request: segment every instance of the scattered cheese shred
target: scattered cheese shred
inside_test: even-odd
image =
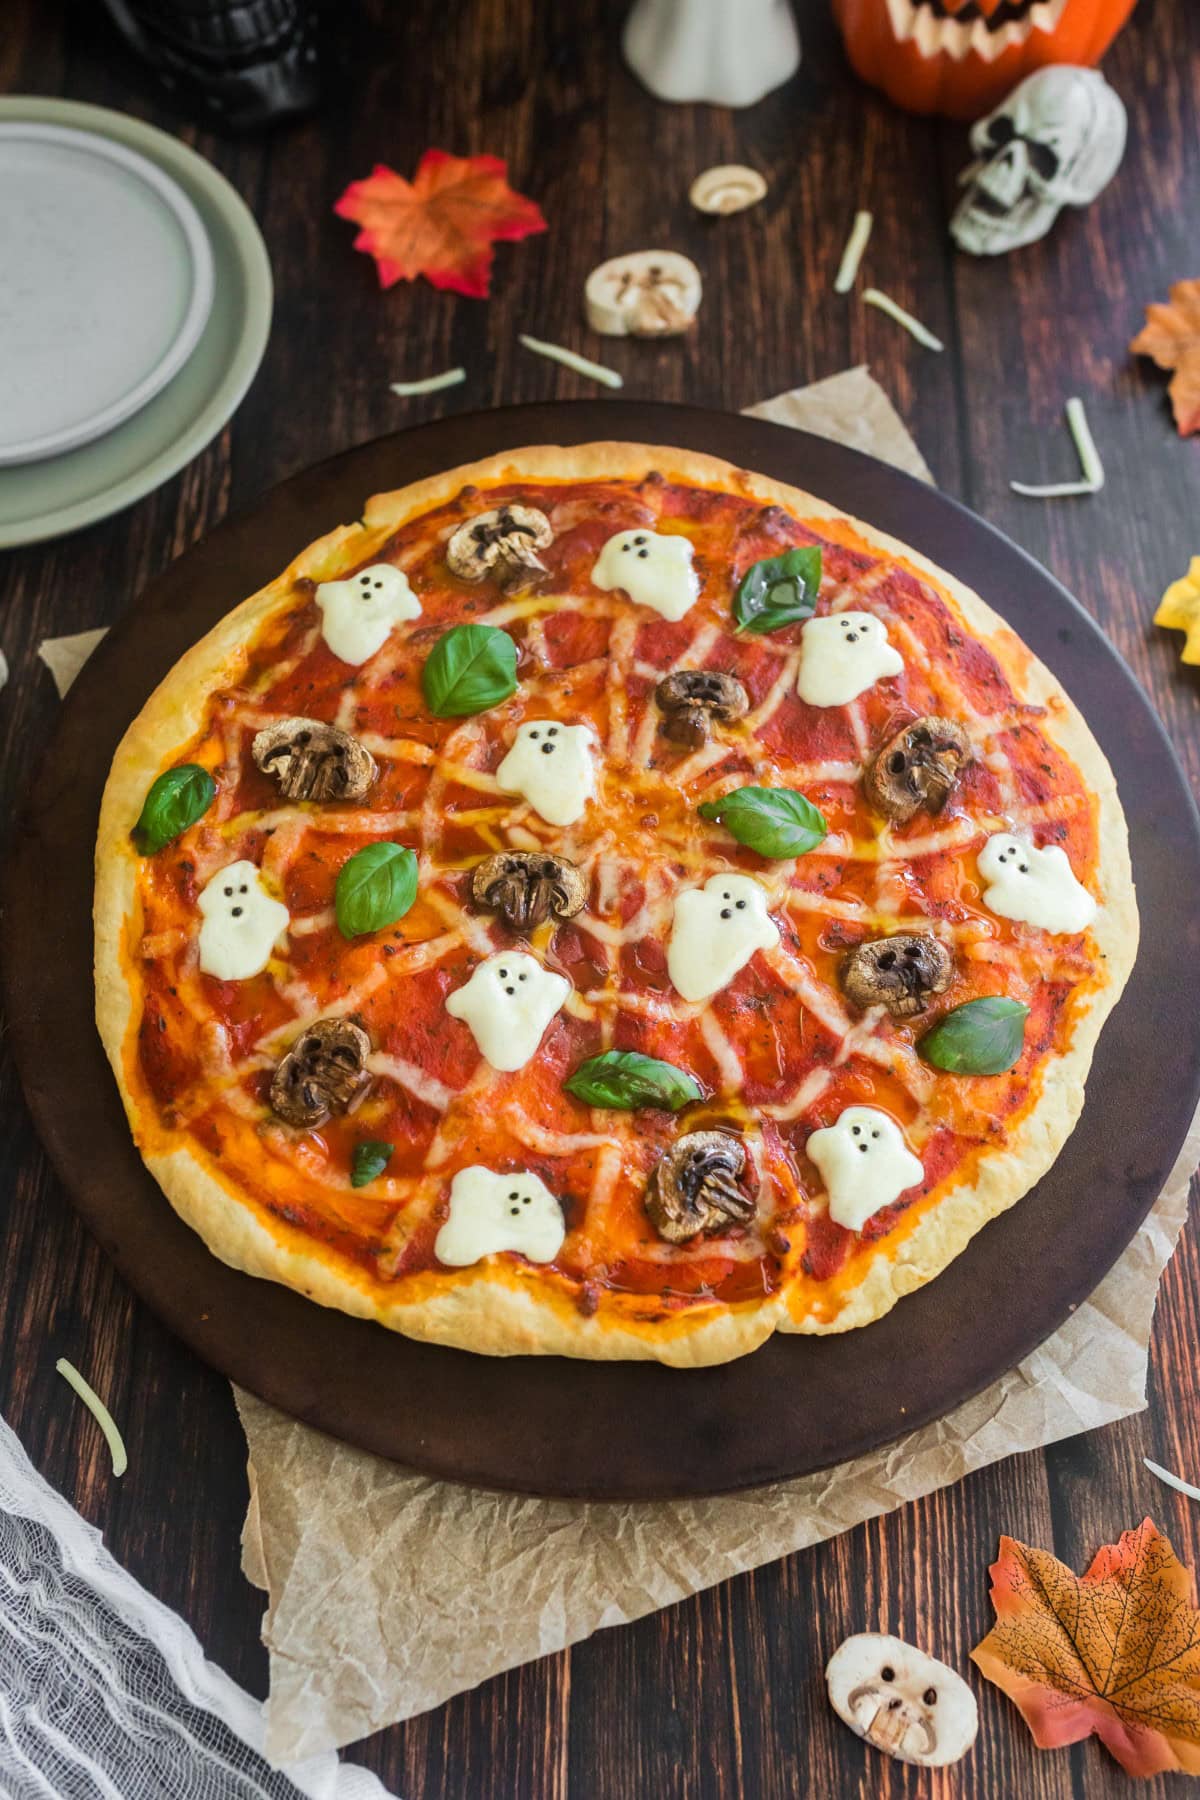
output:
[[[63,1357],[56,1361],[56,1370],[70,1385],[96,1420],[110,1449],[114,1477],[125,1474],[128,1464],[127,1452],[120,1432],[107,1408],[91,1386],[72,1363]]]
[[[918,342],[931,350],[941,352],[945,347],[942,341],[916,318],[881,290],[872,287],[864,290],[863,297],[864,301],[878,308],[904,327]]]
[[[1093,494],[1101,491],[1105,481],[1105,472],[1089,426],[1082,400],[1076,396],[1067,400],[1066,417],[1079,459],[1083,479],[1078,481],[1039,485],[1031,485],[1015,481],[1010,482],[1011,488],[1021,496],[1036,498],[1054,498]]]
[[[1200,1501],[1200,1488],[1180,1478],[1148,1458],[1143,1458],[1144,1466],[1154,1475],[1168,1486],[1193,1499]]]
[[[845,246],[834,282],[834,291],[840,294],[848,293],[852,288],[859,272],[859,268],[873,228],[873,213],[861,210],[856,213],[854,224]]]
[[[401,397],[417,396],[432,393],[466,381],[466,370],[461,367],[455,367],[437,375],[413,381],[403,381],[391,383],[390,388],[393,393]]]
[[[535,353],[562,364],[612,388],[622,388],[624,379],[619,373],[603,365],[590,360],[564,347],[523,334],[519,334],[519,340],[522,345]]]
[[[2,650],[0,650],[0,689],[7,683],[9,676],[9,669],[7,661]]]

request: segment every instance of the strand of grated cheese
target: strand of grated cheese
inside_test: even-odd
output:
[[[846,294],[851,290],[857,277],[862,258],[868,243],[873,226],[873,213],[860,209],[856,214],[853,226],[843,251],[834,283],[834,291],[839,294]]]
[[[882,311],[902,326],[917,341],[930,350],[940,352],[945,348],[943,342],[919,320],[889,296],[877,288],[871,287],[864,290],[863,301]]]
[[[580,355],[564,347],[521,333],[518,341],[530,351],[557,362],[614,389],[623,387],[623,377],[614,370]]]
[[[121,1434],[110,1412],[93,1388],[74,1365],[64,1357],[56,1361],[56,1370],[69,1384],[95,1419],[101,1430],[111,1454],[113,1475],[118,1478],[125,1473],[128,1465],[127,1451]]]
[[[391,392],[400,397],[421,396],[466,382],[466,372],[464,367],[455,367],[433,376],[410,381],[400,381],[389,384]]]
[[[1039,498],[1070,497],[1097,493],[1103,488],[1105,480],[1104,468],[1092,435],[1082,400],[1078,397],[1071,397],[1066,403],[1066,418],[1078,456],[1082,473],[1081,481],[1038,485],[1031,485],[1015,481],[1010,482],[1011,489],[1024,497]]]

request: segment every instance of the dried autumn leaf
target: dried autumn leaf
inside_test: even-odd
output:
[[[1040,1748],[1062,1747],[1096,1734],[1130,1775],[1147,1776],[1170,1769],[1200,1774],[1200,1622],[1192,1576],[1177,1560],[1168,1541],[1149,1520],[1099,1551],[1081,1578],[1050,1554],[1002,1536],[999,1559],[990,1569],[996,1624],[971,1655],[983,1674],[1016,1702]]]
[[[1130,345],[1131,352],[1150,356],[1160,368],[1174,371],[1169,391],[1178,432],[1182,436],[1200,431],[1200,278],[1176,283],[1170,290],[1169,304],[1155,303],[1146,307],[1147,324]]]
[[[462,159],[432,148],[423,155],[412,183],[380,163],[368,178],[350,184],[334,206],[335,212],[363,226],[353,246],[375,257],[382,287],[423,275],[433,286],[473,297],[488,296],[493,242],[516,240],[548,228],[538,205],[508,187],[504,160],[485,155]]]

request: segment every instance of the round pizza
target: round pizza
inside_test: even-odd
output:
[[[933,1276],[1049,1169],[1078,1117],[1095,1040],[1133,965],[1138,926],[1123,817],[1106,759],[1060,685],[981,599],[915,553],[812,496],[690,451],[616,443],[518,450],[370,500],[361,523],[333,531],[224,619],[167,675],[119,746],[104,798],[97,851],[97,1019],[141,1154],[175,1208],[225,1262],[414,1336],[493,1354],[540,1352],[705,1365],[749,1352],[774,1331],[831,1332],[866,1325]]]

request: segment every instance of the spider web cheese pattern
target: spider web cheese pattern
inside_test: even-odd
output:
[[[119,931],[100,921],[101,1023],[144,1155],[179,1205],[168,1164],[182,1151],[281,1253],[217,1250],[283,1280],[299,1254],[336,1272],[334,1300],[419,1333],[478,1346],[711,1360],[751,1347],[772,1329],[831,1330],[862,1322],[864,1290],[871,1317],[931,1272],[897,1274],[957,1196],[987,1188],[987,1164],[1019,1150],[1051,1068],[1113,1001],[1114,959],[1098,952],[1109,901],[1133,902],[1125,864],[1104,864],[1109,801],[1063,745],[1062,702],[1021,647],[998,656],[937,577],[804,495],[781,507],[748,477],[627,476],[615,472],[555,481],[549,469],[460,492],[454,478],[372,504],[363,538],[334,533],[254,602],[255,621],[158,749],[156,768],[187,759],[213,769],[219,792],[210,813],[154,859],[133,857],[117,821],[134,799],[132,773],[107,808],[98,858],[125,873]],[[730,598],[752,562],[812,542],[824,552],[819,617],[854,611],[880,621],[903,666],[843,706],[809,706],[797,693],[803,626],[756,638],[734,634]],[[566,1233],[555,1257],[535,1269],[512,1252],[480,1269],[445,1271],[434,1256],[455,1175],[473,1166],[534,1176],[560,1204]],[[750,1222],[676,1246],[658,1239],[643,1205],[651,1173],[680,1132],[718,1129],[740,1136],[757,1211]],[[723,874],[754,877],[776,930],[715,995],[689,1003],[670,984],[666,957],[677,894]],[[856,1104],[883,1109],[923,1166],[923,1177],[853,1232],[835,1224],[806,1140]],[[526,951],[570,986],[532,1058],[510,1073],[493,1069],[446,1002],[489,957]],[[976,752],[944,812],[897,828],[872,812],[861,789],[865,760],[906,718],[928,712],[959,719]],[[266,1096],[275,1062],[317,1018],[354,1017],[371,1037],[371,1090],[354,1112],[304,1134],[273,1118]],[[987,911],[975,862],[984,842],[999,830],[1060,848],[1101,909],[1093,929],[1056,937]],[[285,804],[248,753],[254,731],[295,713],[330,721],[357,736],[379,765],[377,784],[355,804]],[[198,968],[196,897],[217,870],[240,857],[259,866],[291,916],[288,937],[260,975],[218,982]],[[842,956],[864,939],[901,931],[933,932],[954,951],[955,981],[928,1018],[901,1022],[849,1006],[837,977]],[[421,696],[420,665],[442,631],[467,620],[504,628],[519,648],[517,694],[474,718],[436,720]],[[483,856],[505,849],[547,850],[571,859],[588,884],[584,910],[521,936],[470,902],[470,870]],[[528,720],[588,727],[596,746],[594,795],[581,819],[556,827],[495,775]],[[464,517],[509,501],[542,509],[555,529],[544,575],[517,594],[449,575],[443,546]],[[919,1032],[953,1004],[1002,992],[1030,1006],[1024,1056],[1007,1076],[963,1079],[929,1068],[915,1050]],[[402,569],[420,606],[352,677],[322,639],[314,586],[383,562]],[[600,550],[617,532],[660,529],[691,541],[700,597],[672,621],[589,580]],[[751,783],[798,788],[825,814],[829,836],[797,861],[770,863],[698,816],[699,804]],[[384,837],[410,846],[419,856],[418,899],[403,919],[370,937],[343,940],[332,911],[335,876],[348,855]],[[706,1096],[681,1115],[591,1109],[562,1088],[578,1063],[607,1049],[636,1050],[689,1072]],[[687,749],[663,737],[653,689],[666,673],[694,667],[733,673],[750,696],[747,717]],[[482,1272],[494,1286],[496,1329],[464,1331],[440,1309],[476,1289]],[[352,1147],[364,1137],[394,1144],[385,1172],[362,1190],[349,1186]],[[749,1323],[698,1351],[696,1325],[724,1314]],[[114,962],[127,1003],[116,1028],[102,999]],[[207,1235],[206,1204],[180,1207]]]

